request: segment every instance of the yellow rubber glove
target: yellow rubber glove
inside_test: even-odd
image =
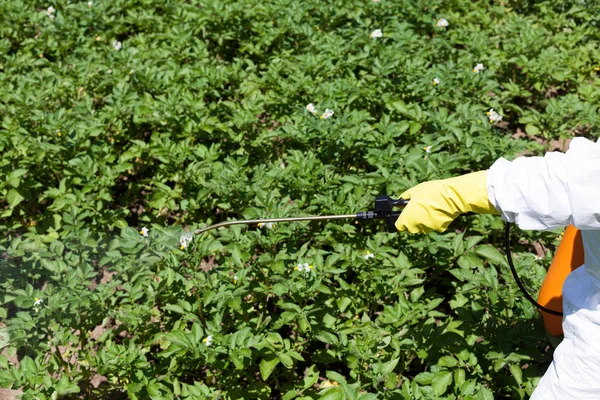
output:
[[[403,193],[400,197],[404,199],[411,199],[395,223],[396,228],[400,231],[406,230],[411,233],[428,233],[434,230],[442,233],[454,219],[463,213],[471,212],[485,214],[498,213],[489,201],[487,193],[487,171],[480,171],[453,178],[430,181],[419,184]]]

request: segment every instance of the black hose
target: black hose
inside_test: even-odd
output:
[[[520,280],[518,276],[515,268],[513,263],[512,256],[510,248],[510,226],[511,224],[507,222],[505,225],[505,246],[508,263],[511,270],[513,276],[519,288],[526,298],[528,300],[535,306],[540,310],[552,315],[559,316],[563,316],[563,313],[558,311],[552,310],[545,307],[540,304],[529,294]]]

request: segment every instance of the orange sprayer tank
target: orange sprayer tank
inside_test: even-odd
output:
[[[562,311],[562,288],[567,275],[584,263],[584,256],[583,245],[580,231],[570,224],[566,229],[541,288],[538,298],[538,303],[552,310]],[[551,315],[545,312],[541,311],[546,331],[551,335],[557,336],[563,334],[562,325],[562,317]]]

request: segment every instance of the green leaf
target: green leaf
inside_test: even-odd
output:
[[[265,381],[270,377],[270,376],[275,368],[279,363],[280,362],[279,358],[274,358],[270,360],[262,359],[259,366],[261,376],[264,382]]]
[[[358,400],[375,400],[379,398],[377,394],[371,393],[362,393],[358,395]]]
[[[430,372],[422,372],[415,376],[414,381],[415,381],[421,385],[430,385],[432,382],[434,378],[434,374]]]
[[[487,388],[482,386],[480,389],[480,393],[482,398],[482,400],[494,400],[494,394]]]
[[[336,303],[340,312],[343,313],[352,302],[352,301],[350,298],[346,297],[342,297],[337,299],[336,298]]]
[[[416,134],[421,129],[422,125],[418,122],[417,123],[416,121],[411,123],[409,133],[412,135]]]
[[[173,394],[176,396],[181,396],[181,385],[178,379],[176,378],[174,378],[172,383],[173,385]]]
[[[316,370],[316,365],[313,364],[308,370],[305,377],[304,376],[303,385],[303,390],[305,390],[313,386],[317,382],[319,378],[319,374],[317,368]]]
[[[397,365],[400,359],[398,358],[391,360],[388,362],[384,363],[380,371],[380,372],[382,375],[386,375],[392,372]]]
[[[20,185],[21,181],[21,177],[27,173],[29,171],[26,169],[21,169],[23,168],[14,170],[9,174],[8,179],[9,184],[15,188],[16,188]]]
[[[290,390],[283,395],[281,399],[284,400],[291,400],[299,396],[300,393],[297,390],[293,389],[291,390]]]
[[[20,361],[20,368],[27,374],[31,377],[37,373],[37,368],[34,362],[29,356],[24,356]]]
[[[441,366],[442,367],[450,367],[450,368],[455,366],[459,363],[458,362],[454,357],[450,356],[443,356],[438,360],[437,365]]]
[[[347,400],[356,400],[357,398],[357,390],[355,389],[345,382],[341,382],[340,385]]]
[[[485,258],[495,264],[499,264],[504,266],[508,266],[505,256],[497,249],[490,245],[483,245],[476,248],[476,254]]]
[[[453,377],[452,372],[448,371],[440,371],[434,375],[431,385],[434,391],[438,395],[442,395],[446,391],[448,386],[452,383]]]
[[[455,387],[459,387],[459,388],[465,383],[466,379],[466,373],[464,369],[460,368],[454,370],[453,375],[454,373],[454,377]]]
[[[294,364],[292,359],[288,354],[282,353],[278,353],[277,356],[282,363],[283,363],[285,367],[289,369],[292,368]]]
[[[322,400],[345,400],[344,395],[344,394],[341,387],[329,387],[318,393],[320,395],[319,399]]]
[[[15,189],[10,189],[7,194],[6,197],[8,204],[11,209],[15,207],[24,200],[24,197]]]
[[[511,373],[519,385],[522,384],[522,370],[520,365],[518,364],[509,364],[509,369]]]
[[[526,133],[531,136],[535,136],[539,134],[540,133],[540,129],[537,127],[533,125],[529,124],[527,124],[525,128]]]
[[[291,350],[286,353],[291,357],[299,361],[305,361],[304,357],[300,354],[295,351]]]
[[[409,112],[404,101],[400,100],[396,101],[391,104],[391,108],[392,108],[398,111],[403,114],[405,114],[409,113]]]
[[[325,331],[320,331],[314,335],[320,341],[331,345],[335,345],[339,343],[338,338],[333,334],[329,332]]]
[[[234,363],[236,370],[240,370],[244,369],[244,365],[243,361],[240,357],[239,352],[235,350],[229,352],[229,356],[230,360]]]
[[[334,371],[328,371],[330,370],[326,371],[326,375],[329,380],[334,381],[340,383],[345,383],[347,382],[345,378],[340,374]]]
[[[184,309],[181,306],[173,304],[168,304],[164,306],[163,307],[164,310],[172,311],[179,314],[185,315],[186,313]]]

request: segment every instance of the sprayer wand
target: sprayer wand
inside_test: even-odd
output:
[[[255,225],[261,223],[273,223],[318,220],[345,219],[356,219],[360,220],[377,219],[385,219],[386,225],[388,232],[396,232],[395,223],[401,212],[394,212],[393,208],[408,205],[408,200],[401,199],[395,200],[389,196],[385,195],[376,197],[374,211],[359,212],[355,214],[332,215],[277,218],[243,220],[227,221],[216,224],[195,230],[193,234],[198,235],[205,232],[222,227],[234,225]]]

